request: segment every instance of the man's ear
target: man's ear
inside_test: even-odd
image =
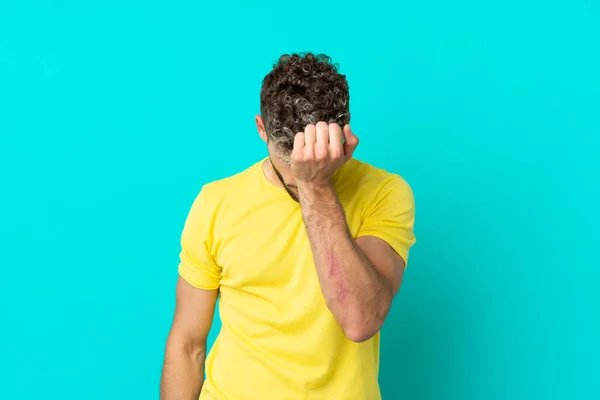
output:
[[[255,119],[256,125],[259,135],[264,142],[268,144],[268,136],[266,132],[263,120],[261,116],[256,114]]]

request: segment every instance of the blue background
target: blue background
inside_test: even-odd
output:
[[[417,237],[405,281],[383,333],[381,383],[384,399],[599,399],[598,216],[600,105],[600,4],[597,0],[527,1],[383,1],[225,2],[206,5],[193,1],[0,1],[0,399],[156,399],[165,338],[171,322],[181,229],[190,204],[203,183],[238,172],[267,153],[254,128],[261,80],[281,53],[297,51],[325,52],[334,58],[349,79],[354,129],[362,140],[355,156],[404,176],[412,186],[417,199]]]

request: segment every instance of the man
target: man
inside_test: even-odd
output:
[[[349,94],[347,81],[325,55],[284,55],[264,79],[261,91],[261,115],[256,117],[258,132],[267,145],[269,156],[239,174],[205,185],[193,204],[183,231],[174,321],[167,342],[161,386],[161,400],[201,399],[236,400],[316,399],[337,400],[381,399],[378,383],[379,332],[401,284],[409,249],[413,244],[414,200],[410,189],[404,179],[351,158],[359,139],[350,129]],[[206,343],[218,294],[222,329],[205,361]]]

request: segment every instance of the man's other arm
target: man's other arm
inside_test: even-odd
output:
[[[197,400],[200,394],[204,379],[204,366],[207,344],[207,338],[213,319],[218,290],[206,290],[198,289],[186,282],[183,278],[179,277],[176,295],[176,306],[172,326],[167,341],[160,387],[160,400]]]

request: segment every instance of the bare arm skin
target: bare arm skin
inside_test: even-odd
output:
[[[311,247],[322,292],[329,308],[349,339],[356,342],[368,340],[380,330],[389,311],[394,297],[401,285],[405,264],[403,259],[384,241],[371,235],[353,239],[347,225],[344,210],[340,204],[332,184],[316,186],[299,184],[299,195],[302,213]]]
[[[212,323],[218,290],[203,290],[193,287],[179,276],[177,287],[175,315],[167,341],[160,387],[160,400],[198,400],[204,379],[204,365],[206,353],[206,341]]]

